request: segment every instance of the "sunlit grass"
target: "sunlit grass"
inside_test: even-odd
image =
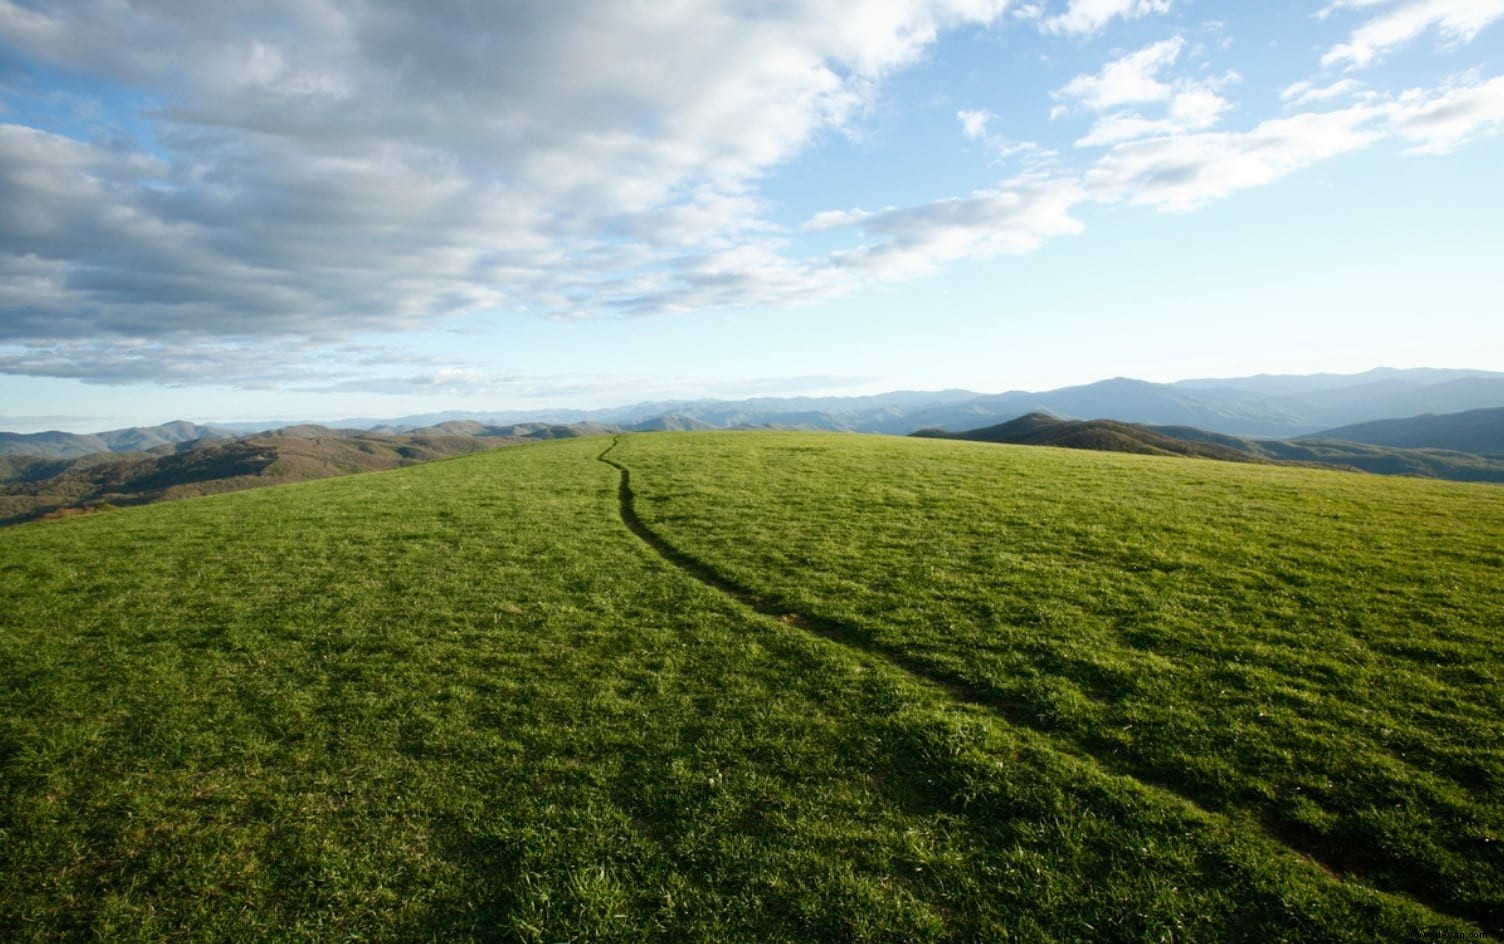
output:
[[[1114,769],[1169,788],[1210,808],[1262,822],[1276,835],[1338,868],[1504,929],[1504,489],[1187,460],[872,437],[751,434],[738,437],[683,436],[664,442],[631,437],[618,452],[633,472],[639,514],[668,541],[740,584],[803,612],[844,622],[868,642],[984,692],[1007,716]]]
[[[615,470],[594,460],[606,441],[572,441],[513,449],[391,472],[19,526],[0,533],[0,931],[5,940],[579,940],[1429,940],[1467,926],[1336,878],[1270,839],[1239,810],[1262,776],[1228,760],[1228,816],[1207,813],[1099,763],[1080,745],[1132,747],[1124,767],[1178,772],[1176,757],[1237,757],[1189,739],[1155,765],[1133,752],[1180,730],[1140,706],[1130,738],[1116,714],[1140,684],[1205,702],[1192,735],[1241,717],[1241,702],[1189,684],[1195,664],[1158,682],[1132,661],[1088,689],[1077,664],[1119,664],[1074,587],[1113,587],[1101,555],[1122,544],[1165,549],[1204,512],[1192,497],[1186,522],[1087,518],[1053,523],[1071,542],[1017,547],[1044,589],[1035,598],[1065,649],[1039,644],[1011,655],[978,617],[988,579],[967,575],[1005,548],[944,537],[944,523],[980,519],[974,496],[1012,497],[1019,521],[1043,516],[1011,482],[1036,481],[1043,495],[1086,494],[1102,473],[1090,461],[1023,468],[1002,453],[938,444],[880,446],[856,437],[721,437],[628,437],[620,448],[656,524],[749,581],[855,619],[907,646],[921,624],[952,627],[915,650],[993,685],[1006,666],[1032,666],[1034,703],[1059,715],[1044,734],[951,696],[877,658],[754,614],[663,561],[621,525]],[[1341,666],[1346,656],[1266,634],[1249,641],[1250,679],[1270,692],[1307,690],[1305,650]],[[1152,667],[1177,665],[1158,636],[1192,600],[1170,583],[1118,590],[1119,607],[1145,606],[1136,652]],[[1416,704],[1497,719],[1494,694],[1475,694],[1456,666],[1421,672],[1445,693]],[[1228,581],[1254,580],[1269,553],[1255,529],[1225,555]],[[1459,614],[1437,636],[1410,634],[1410,647],[1479,645]],[[1400,712],[1377,676],[1334,703]],[[1210,594],[1201,620],[1232,634],[1241,612]],[[1455,787],[1456,809],[1472,816],[1495,782]],[[1420,747],[1424,758],[1464,739],[1448,728]],[[1492,735],[1481,731],[1473,757],[1486,777]],[[1293,484],[1269,503],[1316,501]],[[1183,549],[1187,576],[1215,566]],[[1253,726],[1249,744],[1284,744]],[[1492,553],[1460,540],[1454,554]],[[1397,650],[1406,633],[1380,633]]]

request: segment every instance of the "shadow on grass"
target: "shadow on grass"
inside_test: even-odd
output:
[[[667,542],[642,521],[636,510],[630,470],[610,455],[619,443],[619,436],[596,458],[619,472],[618,500],[621,519],[627,528],[666,561],[703,584],[768,617],[883,660],[916,679],[941,689],[954,701],[987,709],[1013,726],[1033,731],[1053,740],[1068,753],[1110,772],[1165,792],[1202,811],[1238,812],[1238,797],[1229,797],[1224,789],[1188,778],[1181,771],[1147,767],[1111,752],[1109,744],[1073,736],[1033,705],[877,640],[869,630],[846,622],[797,610],[726,577],[711,566]],[[1270,841],[1313,863],[1334,877],[1355,879],[1381,891],[1398,892],[1438,914],[1478,923],[1495,934],[1504,931],[1504,913],[1448,899],[1438,888],[1440,877],[1410,861],[1399,861],[1360,837],[1335,837],[1324,835],[1271,809],[1257,809],[1249,822],[1256,825]],[[955,795],[951,785],[909,784],[899,787],[924,806]]]

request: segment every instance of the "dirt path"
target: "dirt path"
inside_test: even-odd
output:
[[[610,445],[596,458],[619,472],[618,502],[621,519],[627,528],[666,561],[699,582],[757,612],[887,663],[924,685],[943,691],[954,702],[985,708],[1008,723],[1047,739],[1056,750],[1102,769],[1106,773],[1131,780],[1148,790],[1212,818],[1224,816],[1168,783],[1157,782],[1126,766],[1120,758],[1101,756],[1040,727],[1030,715],[995,691],[983,688],[898,649],[873,639],[871,633],[843,621],[801,612],[765,597],[721,574],[708,565],[670,544],[647,526],[636,512],[630,469],[610,456],[622,437],[614,436]],[[1440,915],[1472,923],[1473,917],[1456,913],[1439,900],[1376,887],[1365,881],[1363,871],[1347,853],[1314,834],[1298,833],[1268,818],[1254,821],[1268,841],[1340,879],[1353,880],[1378,893],[1410,901]]]

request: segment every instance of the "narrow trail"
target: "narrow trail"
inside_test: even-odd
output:
[[[1227,816],[1167,783],[1156,781],[1126,766],[1122,760],[1097,754],[1073,741],[1063,742],[1058,734],[1042,728],[1021,706],[1005,700],[998,692],[975,685],[935,665],[872,639],[869,633],[842,621],[798,611],[725,577],[710,566],[670,544],[644,523],[636,511],[629,468],[609,456],[622,439],[618,434],[596,458],[619,472],[618,500],[620,516],[625,526],[663,559],[701,583],[766,616],[890,664],[922,684],[942,691],[956,702],[985,709],[1012,726],[1029,731],[1048,740],[1058,750],[1115,776],[1126,778],[1151,791],[1162,794],[1209,817]],[[1410,891],[1386,889],[1364,881],[1364,868],[1316,835],[1299,832],[1268,817],[1249,821],[1259,828],[1268,841],[1341,880],[1354,880],[1373,892],[1418,904],[1433,913],[1473,924],[1479,916],[1459,913],[1442,901]]]

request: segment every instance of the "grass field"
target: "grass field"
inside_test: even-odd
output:
[[[765,437],[736,440],[703,439],[668,450],[638,439],[622,444],[621,459],[637,473],[638,512],[667,541],[737,584],[799,612],[839,621],[873,649],[919,662],[931,675],[979,690],[1012,721],[1051,736],[1053,742],[1212,808],[1248,818],[1327,865],[1501,930],[1504,923],[1504,490],[1111,454],[1083,461],[1071,453],[969,444],[936,448],[889,438]]]
[[[1504,493],[1495,489],[1047,450],[831,435],[717,434],[625,436],[608,457],[631,469],[635,510],[650,528],[726,580],[800,616],[763,616],[661,556],[622,523],[618,470],[596,459],[610,440],[576,440],[510,449],[389,472],[18,526],[0,532],[0,931],[5,940],[483,941],[794,940],[1449,941],[1500,933],[1501,653]],[[845,643],[805,629],[838,627]]]

